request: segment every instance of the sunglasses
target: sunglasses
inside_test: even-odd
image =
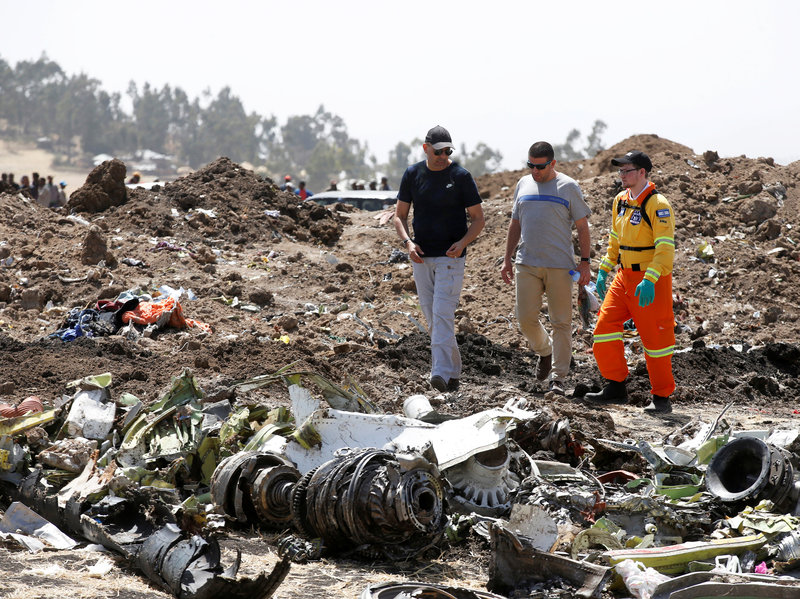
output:
[[[626,174],[638,171],[639,169],[634,168],[632,169],[625,169],[627,170],[619,169],[618,172],[621,177],[622,176],[626,175]]]
[[[543,170],[552,163],[552,159],[542,164],[535,164],[529,161],[526,162],[528,168]]]
[[[452,148],[442,148],[444,149],[433,150],[433,152],[435,156],[439,156],[443,153],[444,153],[448,156],[452,155],[454,151]]]

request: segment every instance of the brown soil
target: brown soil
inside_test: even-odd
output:
[[[672,415],[647,417],[639,407],[648,401],[649,388],[640,345],[634,336],[629,340],[632,402],[605,410],[589,409],[579,397],[602,384],[591,354],[591,335],[574,316],[574,361],[566,398],[550,395],[532,374],[537,358],[530,353],[514,321],[513,291],[499,276],[514,186],[523,171],[483,176],[477,181],[485,201],[486,229],[470,249],[458,323],[464,370],[460,392],[436,399],[429,389],[429,342],[414,322],[423,323],[408,262],[394,262],[399,244],[392,227],[376,214],[301,202],[224,157],[185,178],[148,190],[119,187],[121,162],[104,163],[72,197],[67,208],[54,212],[20,196],[0,194],[0,402],[15,404],[32,394],[50,403],[65,393],[65,383],[92,374],[112,372],[112,395],[128,392],[149,403],[161,398],[173,376],[190,367],[208,396],[223,394],[233,382],[272,372],[292,362],[341,383],[350,375],[386,413],[400,413],[406,396],[424,392],[444,414],[467,415],[518,397],[570,419],[572,430],[587,437],[657,439],[697,417],[712,418],[730,402],[735,404],[725,417],[740,427],[794,426],[800,398],[798,328],[798,249],[800,161],[783,167],[766,158],[719,158],[711,152],[696,156],[688,147],[650,135],[633,137],[587,161],[560,165],[561,170],[577,178],[592,209],[593,267],[605,249],[611,200],[621,187],[609,159],[633,148],[648,152],[656,166],[653,179],[675,208],[677,224],[674,302],[677,321],[689,329],[679,334],[674,369],[678,385]],[[67,312],[137,287],[151,293],[163,285],[193,290],[197,299],[180,298],[185,317],[210,325],[213,330],[167,328],[137,342],[118,336],[63,341],[49,336],[61,327]],[[462,548],[430,562],[394,565],[331,560],[294,568],[276,597],[296,596],[296,587],[316,597],[353,597],[371,582],[415,578],[483,589],[486,576],[485,552],[478,561]],[[10,584],[10,596],[109,597],[111,582],[84,584],[61,575],[53,591],[24,590],[56,583],[45,574],[32,572]],[[79,571],[86,555],[68,551],[29,557],[8,545],[0,547],[0,572],[17,572],[57,561],[70,571]],[[254,572],[276,562],[270,535],[232,533],[227,543],[243,547],[245,568]],[[130,598],[166,596],[123,568],[114,574],[117,596]],[[273,386],[231,396],[231,400],[287,405],[286,390]],[[701,242],[711,243],[713,260],[698,260]]]

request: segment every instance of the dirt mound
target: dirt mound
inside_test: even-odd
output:
[[[619,168],[610,164],[613,158],[619,157],[632,150],[639,150],[649,155],[654,165],[654,171],[662,170],[664,163],[672,164],[672,161],[681,157],[694,156],[694,151],[689,147],[661,138],[654,134],[646,134],[633,136],[599,153],[591,159],[569,164],[563,168],[564,172],[575,178],[585,179],[599,175],[613,173]]]
[[[69,211],[96,213],[107,209],[112,206],[119,206],[125,203],[127,199],[127,190],[125,184],[126,168],[123,162],[117,159],[105,161],[93,169],[87,177],[86,182],[70,196],[67,207]]]
[[[67,208],[70,212],[97,213],[125,205],[123,211],[112,211],[104,217],[111,226],[136,227],[139,231],[157,237],[166,237],[181,233],[184,239],[199,243],[204,239],[225,239],[238,245],[267,240],[280,240],[284,234],[297,240],[332,244],[340,237],[344,218],[313,203],[301,203],[296,195],[281,192],[269,181],[223,157],[190,174],[173,182],[153,186],[150,190],[124,184],[126,169],[120,160],[105,161],[90,173],[85,185],[74,192]]]

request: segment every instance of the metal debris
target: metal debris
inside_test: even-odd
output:
[[[214,504],[220,507],[225,514],[241,523],[263,524],[269,527],[278,528],[288,524],[292,521],[291,503],[293,490],[301,475],[289,461],[277,455],[246,451],[230,456],[220,463],[211,478],[211,494]]]
[[[579,597],[588,598],[598,596],[612,575],[612,570],[607,567],[579,561],[538,550],[525,544],[513,533],[502,526],[490,525],[492,556],[487,587],[490,591],[510,595],[520,596],[535,589],[547,589],[549,597]],[[560,579],[568,583],[566,588],[559,586]]]
[[[309,538],[322,537],[327,547],[342,549],[356,549],[395,558],[417,555],[441,539],[445,524],[445,494],[444,483],[436,466],[422,456],[399,454],[373,449],[343,451],[337,458],[306,474],[295,489],[292,499],[292,510],[295,526]]]
[[[706,487],[711,494],[728,504],[743,504],[754,505],[763,500],[771,500],[778,512],[790,512],[796,515],[800,514],[798,500],[800,496],[800,483],[795,483],[793,469],[788,452],[780,448],[766,443],[756,438],[741,437],[726,444],[715,454],[708,466],[706,477]]]
[[[400,583],[382,583],[368,586],[360,595],[358,599],[410,599],[414,597],[423,597],[427,599],[506,599],[502,596],[483,591],[430,583],[414,582],[404,582]]]

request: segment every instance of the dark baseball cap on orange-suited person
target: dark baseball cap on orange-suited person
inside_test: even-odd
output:
[[[455,149],[450,134],[444,127],[437,125],[428,131],[425,138],[425,143],[431,145],[434,150],[438,150],[449,147]]]
[[[648,155],[640,151],[631,151],[619,158],[615,158],[611,160],[612,165],[617,166],[623,166],[621,165],[631,164],[638,168],[643,168],[649,173],[652,169],[652,163]]]

